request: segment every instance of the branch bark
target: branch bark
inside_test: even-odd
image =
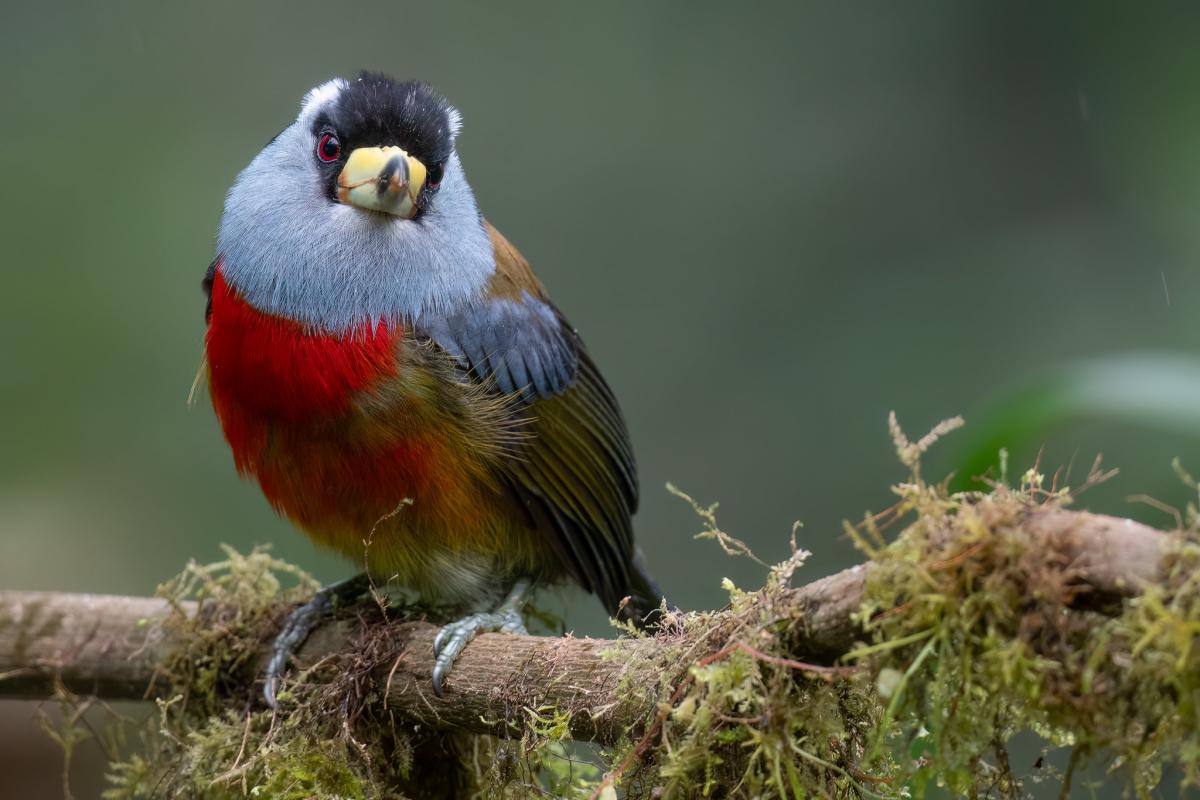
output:
[[[396,715],[432,728],[504,735],[521,729],[525,709],[549,706],[585,712],[571,715],[573,737],[611,743],[633,725],[654,715],[621,689],[624,672],[648,661],[671,642],[658,640],[610,640],[482,634],[465,649],[451,675],[444,699],[434,697],[430,682],[432,640],[438,628],[426,622],[390,622],[387,632],[388,654],[370,676]],[[167,602],[158,599],[79,594],[0,591],[0,698],[45,698],[60,684],[77,693],[113,699],[149,698],[167,689],[157,679],[156,669],[178,643],[159,633],[156,623],[171,612]],[[1020,527],[1032,544],[1079,575],[1080,590],[1073,605],[1080,609],[1107,610],[1163,576],[1171,537],[1132,520],[1058,509],[1030,511]],[[828,661],[851,649],[862,633],[851,616],[860,606],[871,564],[867,562],[790,591],[787,600],[802,621],[792,632],[791,650],[796,659]],[[358,621],[344,620],[320,628],[300,651],[302,664],[350,651],[363,639]],[[269,655],[269,640],[262,643],[260,669]],[[635,680],[657,682],[658,674],[645,674]]]

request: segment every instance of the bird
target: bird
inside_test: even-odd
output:
[[[457,149],[462,115],[429,84],[363,71],[352,79],[334,78],[305,93],[297,117],[242,169],[226,196],[213,259],[203,279],[206,327],[203,370],[212,404],[238,473],[257,482],[269,504],[317,544],[366,567],[361,575],[319,590],[313,600],[292,612],[278,634],[263,693],[272,708],[291,654],[339,601],[372,580],[389,580],[462,615],[441,627],[434,644],[433,690],[441,697],[458,654],[479,631],[524,632],[523,609],[533,588],[571,581],[599,597],[607,613],[645,628],[656,624],[667,602],[634,544],[632,518],[639,502],[636,463],[621,408],[576,331],[550,298],[523,255],[481,214]]]

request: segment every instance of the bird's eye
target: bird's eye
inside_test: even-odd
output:
[[[341,149],[340,143],[337,137],[329,132],[321,136],[317,144],[316,151],[317,157],[323,162],[327,163],[336,161],[340,155]]]
[[[432,190],[438,187],[443,177],[444,171],[444,164],[437,164],[430,167],[428,170],[426,185]]]

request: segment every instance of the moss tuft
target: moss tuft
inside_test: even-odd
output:
[[[140,752],[111,766],[105,800],[129,800],[152,797],[186,797],[206,800],[251,797],[303,800],[316,797],[343,800],[402,796],[380,789],[392,774],[406,770],[406,741],[380,732],[364,743],[341,731],[327,713],[328,698],[319,683],[303,684],[293,691],[297,712],[276,716],[264,711],[252,711],[251,682],[245,679],[256,667],[257,648],[267,631],[277,626],[281,610],[308,597],[318,584],[308,574],[258,549],[245,556],[225,547],[226,559],[210,565],[189,564],[182,574],[161,586],[159,592],[177,610],[163,623],[174,639],[187,643],[164,663],[161,677],[174,689],[169,700],[158,701],[158,713],[143,730]],[[185,602],[198,602],[196,614],[188,613]]]

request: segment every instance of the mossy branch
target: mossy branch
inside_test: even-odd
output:
[[[1200,786],[1200,509],[1192,502],[1170,533],[1124,519],[1067,510],[1072,494],[1032,468],[1010,487],[1003,453],[999,481],[987,492],[953,492],[920,478],[920,457],[939,437],[962,423],[950,419],[914,443],[892,418],[890,432],[910,479],[893,487],[897,504],[844,530],[869,560],[858,566],[793,589],[806,556],[792,535],[790,558],[768,568],[763,588],[746,592],[725,581],[731,603],[722,611],[670,614],[657,636],[605,640],[484,634],[466,648],[439,699],[429,680],[434,626],[417,609],[389,607],[382,596],[345,611],[304,644],[275,714],[262,707],[260,676],[283,615],[316,587],[311,577],[259,550],[208,565],[191,564],[152,599],[14,592],[0,593],[0,697],[54,697],[69,708],[75,695],[155,699],[158,713],[141,734],[142,750],[112,765],[107,800],[180,795],[215,800],[257,796],[279,798],[547,797],[598,800],[693,797],[910,797],[936,785],[959,797],[1028,797],[1023,781],[1054,779],[1054,748],[1072,747],[1062,779],[1062,797],[1094,754],[1107,754],[1110,777],[1119,774],[1139,798],[1150,797],[1171,765],[1183,786]],[[1021,730],[1037,733],[1046,747],[1030,774],[1013,769],[1008,744]],[[719,528],[714,511],[675,490],[696,509],[705,528],[697,538],[714,539],[730,554],[753,557],[744,543]],[[1082,488],[1107,477],[1096,465]]]
[[[672,630],[652,639],[601,639],[482,634],[462,653],[443,698],[434,697],[430,682],[432,640],[438,628],[425,621],[381,621],[373,612],[328,624],[311,637],[300,653],[301,670],[338,663],[341,675],[354,675],[357,695],[382,697],[389,709],[411,726],[520,737],[527,728],[532,710],[551,709],[564,716],[571,737],[609,744],[652,723],[658,697],[654,691],[630,691],[631,686],[658,687],[665,667],[691,651],[694,664],[731,644],[717,635],[700,642]],[[171,615],[182,613],[218,632],[229,623],[220,613],[197,617],[197,603],[173,604],[161,599],[80,594],[0,591],[0,697],[49,698],[59,688],[110,699],[147,699],[175,691],[165,678],[170,661],[189,646],[178,637],[195,635],[195,629],[162,625]],[[1124,600],[1164,578],[1172,537],[1134,521],[1047,506],[1026,510],[1011,531],[1025,539],[1028,551],[1068,577],[1068,605],[1075,609],[1116,613]],[[861,616],[874,563],[868,562],[772,597],[772,615],[785,622],[786,651],[798,664],[831,665],[866,639]],[[253,686],[269,653],[271,630],[267,627],[253,657],[243,658],[234,675],[221,676],[221,691],[248,700],[257,696]],[[277,621],[287,609],[280,603],[270,614]],[[750,604],[767,598],[746,595]]]

